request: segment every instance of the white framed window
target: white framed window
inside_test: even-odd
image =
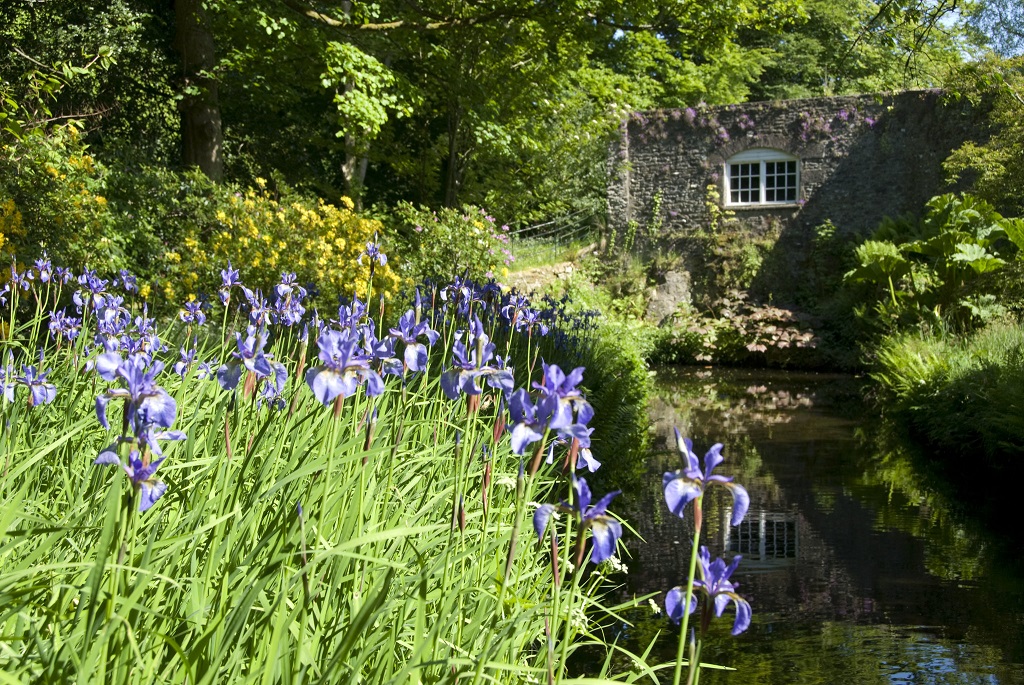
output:
[[[796,204],[799,199],[799,162],[797,158],[777,150],[762,148],[753,148],[737,154],[725,162],[725,203],[730,206]]]

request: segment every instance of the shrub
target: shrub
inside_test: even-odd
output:
[[[509,267],[515,259],[510,248],[509,226],[501,225],[483,209],[467,205],[461,209],[445,208],[436,211],[406,203],[400,203],[385,221],[394,223],[403,244],[402,253],[408,256],[402,274],[414,279],[436,279],[449,278],[451,274],[460,274],[480,281],[507,276]]]
[[[871,238],[855,248],[857,266],[845,275],[845,282],[860,289],[862,300],[872,307],[861,309],[867,317],[873,317],[882,330],[892,330],[908,324],[945,322],[958,330],[967,330],[1001,312],[992,300],[993,276],[1019,255],[1019,249],[1024,243],[1024,223],[1019,219],[1004,218],[988,203],[972,196],[947,194],[930,199],[920,221],[911,218],[885,219]]]
[[[697,312],[691,309],[680,313],[672,328],[663,331],[658,337],[652,360],[657,363],[725,363],[751,365],[785,366],[789,365],[816,366],[824,363],[815,352],[820,340],[814,331],[818,321],[803,312],[767,305],[759,305],[749,302],[745,292],[732,291],[714,302],[707,312]]]
[[[1024,329],[1019,324],[993,323],[965,340],[959,340],[945,333],[905,333],[887,337],[879,346],[871,375],[879,383],[886,410],[905,424],[936,453],[948,455],[951,460],[960,457],[982,458],[984,469],[1017,477],[1019,457],[1024,454],[1024,340]]]
[[[322,303],[333,304],[338,296],[352,297],[358,288],[362,297],[370,271],[369,260],[356,261],[369,242],[388,239],[384,227],[379,221],[364,218],[354,212],[351,200],[343,197],[340,206],[293,196],[277,200],[261,187],[241,190],[229,187],[214,189],[215,212],[211,224],[185,227],[180,245],[168,245],[163,253],[167,276],[159,281],[164,295],[171,300],[202,291],[212,293],[220,283],[220,271],[229,262],[237,268],[244,282],[269,290],[283,271],[295,272],[299,283],[311,283],[319,290]],[[401,289],[402,281],[390,263],[374,269],[374,293],[391,298]]]
[[[113,270],[126,266],[125,252],[126,236],[116,230],[115,220],[105,195],[104,170],[89,154],[76,125],[67,124],[33,132],[21,139],[9,139],[0,146],[0,204],[3,208],[0,230],[4,233],[4,248],[8,255],[17,254],[20,259],[35,259],[45,251],[61,262],[77,267],[87,265],[94,269]]]

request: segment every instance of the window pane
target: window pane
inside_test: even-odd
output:
[[[765,162],[765,195],[764,202],[768,203],[779,202],[796,202],[797,183],[796,161],[778,161],[776,162]]]
[[[760,164],[749,163],[729,164],[730,203],[760,203],[759,187],[760,183]]]

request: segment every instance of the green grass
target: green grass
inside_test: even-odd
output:
[[[528,269],[554,265],[566,262],[574,262],[579,260],[583,254],[597,242],[597,235],[587,234],[568,241],[562,241],[547,239],[522,239],[514,240],[512,246],[515,257],[515,261],[510,269],[512,273]]]
[[[1020,471],[1019,458],[1024,455],[1024,328],[1019,323],[995,323],[964,340],[944,335],[902,334],[885,339],[877,351],[872,377],[881,385],[883,400],[891,413],[904,419],[930,447],[958,457],[985,458],[987,467],[998,473],[1016,473]]]
[[[438,388],[440,361],[405,385],[390,380],[383,395],[372,399],[359,393],[330,408],[319,404],[301,378],[317,353],[277,326],[270,349],[289,371],[283,411],[261,405],[242,391],[224,392],[215,380],[198,380],[194,367],[182,380],[167,370],[157,379],[177,401],[176,427],[188,438],[164,444],[167,458],[157,473],[169,490],[149,511],[137,512],[138,494],[120,469],[91,464],[113,436],[95,421],[94,400],[109,384],[85,370],[87,330],[74,346],[46,344],[42,364],[59,390],[53,404],[28,407],[26,389],[17,387],[13,402],[0,402],[0,463],[0,682],[209,683],[433,683],[604,682],[610,660],[590,664],[587,679],[575,678],[566,666],[577,647],[596,644],[606,654],[615,649],[600,640],[600,623],[621,609],[601,604],[605,576],[586,567],[570,571],[574,518],[564,515],[558,524],[559,548],[537,544],[530,522],[531,503],[568,498],[568,482],[551,466],[529,475],[494,426],[500,406],[493,391],[486,392],[478,410],[445,399]],[[39,313],[23,317],[1,346],[21,363],[34,362],[46,328]],[[539,348],[525,340],[505,342],[493,329],[501,349],[523,360],[535,360]],[[215,333],[198,354],[199,360],[229,355]],[[172,354],[187,338],[180,324],[166,331]],[[656,681],[652,670],[644,666],[615,679]],[[449,347],[457,321],[447,320],[436,353]],[[121,426],[121,402],[110,403],[111,426]],[[519,366],[518,385],[528,382],[525,367]],[[559,563],[559,583],[553,571],[553,552]]]

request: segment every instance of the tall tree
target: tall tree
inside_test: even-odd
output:
[[[175,18],[175,46],[180,56],[184,85],[181,103],[182,160],[185,166],[196,166],[210,179],[219,180],[223,177],[223,134],[217,81],[213,74],[216,64],[214,41],[202,0],[174,0]]]

